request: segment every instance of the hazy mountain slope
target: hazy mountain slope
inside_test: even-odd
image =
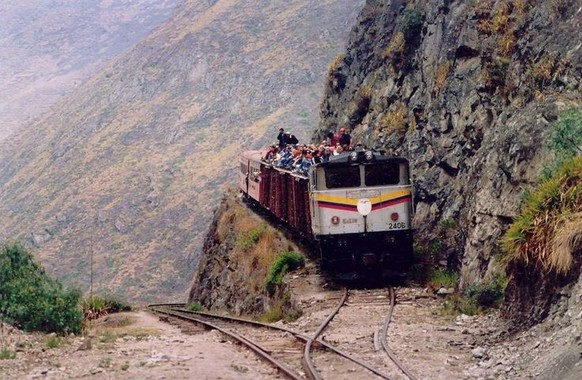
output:
[[[0,238],[23,238],[35,244],[48,270],[70,283],[87,289],[90,276],[90,256],[94,252],[96,285],[100,291],[123,293],[130,300],[161,300],[168,295],[180,295],[185,292],[211,213],[221,195],[221,185],[235,183],[237,152],[273,141],[279,127],[291,129],[300,137],[307,136],[317,122],[318,103],[328,63],[344,49],[344,40],[364,1],[224,1],[187,1],[169,22],[57,106],[54,112],[32,125],[0,151]]]
[[[168,17],[180,0],[151,1],[147,0],[118,0],[114,2],[105,0],[62,1],[46,0],[3,0],[0,5],[0,141],[27,118],[39,115],[41,111],[46,110],[59,98],[86,79],[100,67],[104,61],[118,54],[143,38]]]

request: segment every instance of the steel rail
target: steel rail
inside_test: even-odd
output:
[[[258,355],[272,364],[281,372],[289,378],[295,380],[302,380],[303,378],[271,355],[263,348],[258,344],[243,336],[227,330],[207,321],[201,319],[183,315],[176,312],[162,310],[155,307],[151,309],[158,313],[167,315],[187,321],[192,321],[220,332],[242,343]]]
[[[255,326],[263,327],[289,333],[306,342],[310,339],[307,335],[288,328],[268,324],[246,319],[231,317],[205,312],[190,312],[192,313],[219,319],[221,319],[243,323]],[[326,349],[337,354],[354,363],[368,370],[378,376],[385,379],[389,379],[388,375],[385,374],[376,368],[371,366],[346,352],[318,338],[316,342]]]
[[[388,327],[390,323],[395,304],[395,292],[392,286],[389,286],[390,300],[390,304],[389,311],[385,319],[383,327],[381,333],[381,344],[384,350],[387,355],[395,364],[409,379],[413,380],[417,380],[415,376],[406,368],[402,362],[400,362],[392,350],[388,346],[387,339],[387,335]]]
[[[344,304],[347,298],[348,292],[347,288],[344,288],[344,294],[340,301],[334,310],[321,325],[313,337],[308,339],[305,346],[304,355],[304,361],[308,370],[308,374],[312,380],[321,380],[321,377],[315,367],[311,359],[311,347],[313,343],[325,329],[331,321],[339,311]]]
[[[310,337],[300,332],[284,327],[278,326],[241,318],[227,316],[211,313],[198,311],[180,310],[173,309],[171,310],[182,312],[190,313],[207,317],[229,321],[233,321],[254,326],[262,327],[289,333],[306,342],[310,339]],[[386,379],[391,379],[388,375],[344,351],[320,339],[317,339],[317,343],[326,349],[350,361],[371,372],[381,378]],[[181,307],[185,304],[167,304],[172,307]],[[150,305],[148,306],[162,307],[166,306],[166,304],[155,304],[157,305]]]

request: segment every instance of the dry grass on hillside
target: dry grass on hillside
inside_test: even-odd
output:
[[[273,228],[243,205],[233,201],[218,222],[217,229],[217,236],[220,241],[226,241],[231,240],[232,250],[229,258],[238,271],[247,279],[247,284],[255,291],[260,291],[264,286],[265,278],[278,255],[288,248],[280,232]]]
[[[548,271],[564,274],[570,271],[573,260],[572,255],[575,249],[579,249],[582,238],[582,157],[577,157],[566,163],[556,172],[554,176],[541,183],[534,192],[529,195],[525,201],[522,212],[504,236],[503,243],[504,248],[508,255],[506,259],[510,262],[521,262],[527,265],[531,263]]]
[[[549,258],[549,267],[556,269],[563,269],[571,267],[573,260],[573,252],[580,252],[582,249],[582,212],[572,215],[568,215],[568,219],[564,220],[557,232],[551,244],[553,254]]]

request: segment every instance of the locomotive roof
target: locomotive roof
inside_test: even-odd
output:
[[[349,155],[355,151],[350,151],[348,152],[344,152],[336,156],[331,156],[328,162],[323,163],[319,163],[315,166],[325,168],[327,167],[340,166],[348,164],[368,164],[382,162],[386,163],[401,164],[401,163],[408,164],[408,160],[406,158],[398,156],[388,156],[378,152],[373,152],[373,159],[371,160],[360,159],[353,161]],[[262,159],[264,152],[257,150],[253,150],[251,151],[243,151],[241,156],[252,161],[259,162],[268,166],[272,166],[263,160]],[[360,156],[367,152],[362,149],[357,149],[356,151]],[[284,169],[273,167],[279,171],[288,171]],[[304,176],[293,173],[293,174],[303,178]]]
[[[357,164],[364,163],[362,164],[382,162],[398,164],[403,163],[407,164],[409,162],[406,158],[398,156],[389,156],[382,154],[378,152],[373,152],[373,159],[369,161],[364,160],[360,160],[354,161],[350,158],[350,154],[354,151],[350,152],[344,152],[336,156],[331,156],[328,162],[318,164],[318,166],[325,167],[336,166],[348,164]],[[357,152],[363,154],[364,152],[363,150]]]

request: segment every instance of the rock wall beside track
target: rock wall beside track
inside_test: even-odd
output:
[[[279,254],[288,251],[299,251],[294,243],[287,239],[282,232],[274,228],[244,205],[235,193],[227,193],[217,209],[205,240],[199,263],[189,292],[188,303],[198,303],[204,308],[210,310],[226,310],[237,315],[246,315],[263,316],[267,319],[297,315],[299,311],[292,301],[285,282],[270,292],[266,290],[265,281],[273,263]]]
[[[330,69],[321,108],[322,120],[312,139],[319,142],[329,130],[346,127],[356,142],[397,155],[409,158],[415,186],[415,242],[422,252],[434,258],[434,263],[461,271],[461,288],[488,281],[499,267],[500,248],[499,240],[519,211],[524,189],[531,189],[541,171],[554,157],[546,141],[563,110],[582,107],[582,51],[579,38],[580,2],[514,2],[485,0],[472,2],[446,1],[394,1],[372,0],[367,2],[351,33],[345,55],[339,56]],[[542,290],[535,294],[540,298],[553,296]]]

